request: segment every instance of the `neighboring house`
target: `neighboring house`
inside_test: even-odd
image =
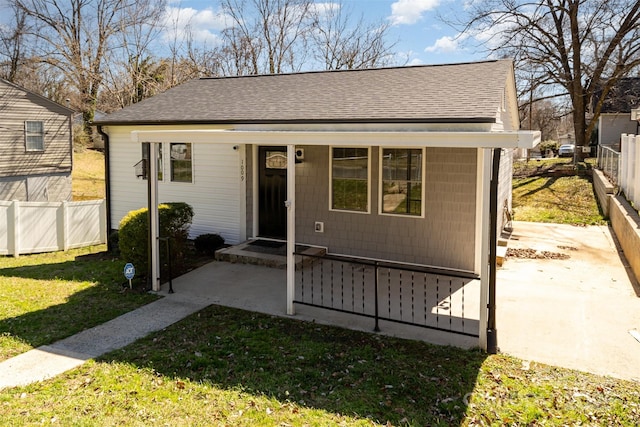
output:
[[[60,201],[71,200],[72,140],[72,125],[71,120],[73,111],[46,98],[4,80],[0,79],[0,200],[37,201]]]
[[[141,160],[146,142],[158,149],[157,201],[184,201],[194,206],[192,237],[204,233],[220,233],[228,243],[236,244],[257,237],[287,240],[290,247],[288,289],[292,289],[293,242],[326,248],[329,253],[437,267],[476,274],[486,283],[489,241],[489,197],[493,152],[503,150],[497,195],[499,230],[504,223],[503,210],[511,208],[511,149],[533,147],[539,142],[540,132],[520,132],[513,67],[511,60],[459,64],[219,78],[196,79],[102,118],[96,125],[107,141],[110,228],[114,229],[127,212],[147,205],[147,181],[137,179],[133,166]],[[292,295],[288,295],[288,310],[292,312]]]
[[[638,121],[632,120],[631,111],[640,107],[640,78],[636,77],[633,78],[623,78],[610,90],[605,99],[598,122],[598,141],[599,145],[609,146],[615,150],[620,152],[620,138],[622,134],[640,134]],[[598,96],[594,101],[598,102]]]

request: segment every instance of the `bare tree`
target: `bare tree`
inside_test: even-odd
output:
[[[388,41],[389,23],[382,21],[371,24],[366,24],[362,15],[358,21],[354,21],[350,12],[346,10],[343,3],[326,3],[312,8],[313,23],[310,35],[310,48],[315,58],[327,70],[371,68],[390,65],[395,59],[392,50],[397,43]]]
[[[526,78],[530,78],[529,85],[525,90],[535,90],[539,98],[568,97],[577,146],[585,146],[597,122],[605,96],[618,80],[633,71],[640,63],[640,45],[637,41],[640,34],[640,0],[485,0],[481,2],[470,2],[467,17],[463,23],[463,36],[475,36],[494,55],[515,57],[517,70]],[[595,100],[600,92],[600,101]]]
[[[27,17],[25,13],[14,4],[10,4],[6,7],[10,9],[7,14],[11,16],[11,20],[8,20],[4,25],[0,25],[0,77],[12,82],[16,82],[20,66],[24,63],[26,54],[25,38],[28,30]]]
[[[16,5],[33,21],[33,30],[30,34],[40,41],[40,57],[43,62],[58,69],[64,75],[66,80],[77,92],[77,98],[74,107],[81,111],[88,131],[95,112],[99,92],[104,79],[104,67],[106,58],[113,48],[114,35],[132,26],[137,20],[144,22],[148,16],[142,13],[132,15],[128,13],[135,8],[136,0],[14,0]],[[150,7],[158,2],[148,2]]]
[[[114,37],[115,45],[109,57],[109,66],[105,68],[105,88],[109,95],[99,98],[103,100],[110,99],[118,102],[111,101],[101,107],[107,110],[117,107],[123,107],[158,93],[162,89],[167,76],[168,67],[166,61],[155,59],[153,44],[161,35],[161,22],[163,11],[154,0],[140,0],[123,6],[120,13],[128,17],[118,20],[123,27]]]
[[[310,27],[309,12],[312,0],[222,0],[223,11],[233,20],[233,25],[221,33],[227,45],[221,49],[221,53],[228,55],[235,69],[235,74],[283,73],[289,71],[298,71],[304,62],[305,51],[304,46],[305,39]]]

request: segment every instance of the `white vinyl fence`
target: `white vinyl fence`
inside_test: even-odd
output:
[[[107,239],[106,226],[106,204],[104,199],[93,201],[67,202],[36,202],[0,201],[0,255],[10,255],[17,256],[21,254],[49,252],[105,243]]]
[[[621,138],[620,170],[619,183],[621,189],[624,193],[626,197],[634,206],[637,211],[640,207],[640,135],[633,135],[623,134]]]

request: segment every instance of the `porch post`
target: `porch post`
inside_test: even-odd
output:
[[[158,239],[159,227],[158,196],[158,182],[157,178],[158,174],[157,168],[158,164],[158,143],[149,143],[150,150],[148,158],[148,173],[149,195],[150,231],[151,284],[152,291],[160,291],[159,256],[159,243]]]
[[[287,315],[294,315],[295,313],[293,302],[295,298],[295,207],[295,145],[288,144],[287,147],[287,199],[285,203],[287,210]]]
[[[491,149],[486,148],[478,150],[477,178],[479,182],[477,187],[478,193],[477,197],[478,209],[475,211],[478,216],[476,223],[478,229],[476,235],[477,241],[476,250],[478,251],[479,261],[477,265],[481,283],[480,298],[479,341],[479,345],[485,352],[487,348],[488,305],[489,289],[489,252],[490,230],[490,220],[489,216],[490,204],[489,196],[490,192],[491,170]]]

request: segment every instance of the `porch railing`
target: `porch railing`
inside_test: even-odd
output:
[[[296,268],[296,298],[293,303],[311,306],[368,317],[374,319],[374,330],[379,331],[379,320],[394,322],[474,337],[479,337],[479,311],[480,281],[477,275],[461,272],[341,256],[295,254],[302,258]]]

